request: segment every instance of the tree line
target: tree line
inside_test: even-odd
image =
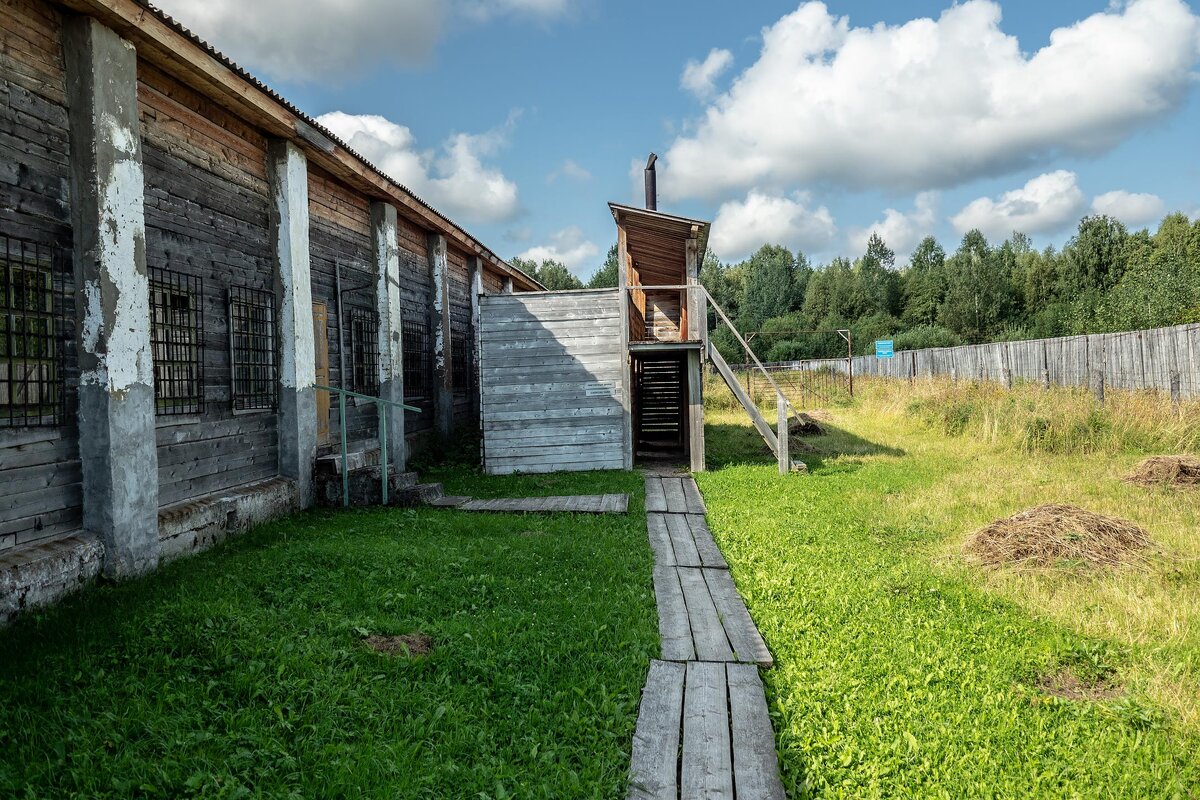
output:
[[[968,231],[951,254],[932,236],[923,239],[900,268],[895,253],[877,233],[871,235],[864,254],[854,259],[838,257],[826,264],[812,265],[804,253],[767,243],[749,258],[737,263],[723,263],[709,251],[702,266],[701,281],[743,334],[752,334],[756,355],[770,361],[844,356],[847,345],[835,332],[850,330],[856,354],[872,353],[874,339],[893,338],[897,350],[1142,329],[1200,321],[1200,222],[1177,213],[1166,216],[1152,234],[1148,228],[1131,232],[1118,220],[1102,215],[1085,216],[1063,248],[1034,249],[1029,237],[1019,232],[994,245],[978,230]],[[512,261],[551,289],[613,287],[618,280],[615,245],[586,285],[557,262]],[[714,340],[727,358],[740,362],[745,357],[724,325],[715,327]]]

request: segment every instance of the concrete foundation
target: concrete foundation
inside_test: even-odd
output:
[[[118,579],[148,572],[158,564],[156,515],[158,495],[154,384],[150,338],[149,293],[145,259],[144,187],[137,99],[137,56],[133,46],[93,19],[76,16],[63,27],[70,129],[75,278],[80,295],[76,305],[80,373],[79,414],[82,473],[84,532],[103,542],[103,574]]]
[[[7,553],[0,561],[0,624],[7,624],[20,614],[33,609],[49,605],[91,583],[101,572],[104,556],[104,548],[99,539],[92,536],[76,535]]]
[[[370,217],[376,284],[376,308],[379,322],[378,339],[378,363],[379,397],[397,403],[404,403],[401,296],[399,271],[400,267],[399,250],[397,244],[397,210],[392,204],[372,202]],[[404,409],[397,407],[384,407],[381,411],[386,417],[389,460],[400,473],[404,470],[407,459]]]
[[[232,536],[243,533],[260,524],[294,513],[300,507],[296,483],[288,479],[277,478],[258,482],[198,499],[166,507],[159,511],[158,518],[161,558],[164,562],[208,549]]]

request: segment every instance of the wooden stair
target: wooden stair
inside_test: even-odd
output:
[[[754,425],[772,452],[778,457],[778,440],[775,432],[766,421],[716,347],[710,343],[708,349],[708,356],[739,402],[750,417]]]

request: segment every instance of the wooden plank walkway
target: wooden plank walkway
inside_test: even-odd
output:
[[[525,498],[506,498],[470,500],[458,506],[458,510],[471,512],[526,513],[544,513],[567,512],[600,514],[607,513],[627,513],[629,498],[627,494],[607,494],[601,495],[556,496]]]
[[[649,475],[646,479],[648,532],[656,563],[653,574],[663,658],[651,662],[634,736],[628,797],[634,800],[683,800],[693,798],[720,800],[782,800],[785,796],[780,780],[773,733],[758,666],[769,667],[774,662],[738,592],[704,519],[703,502],[691,477]]]

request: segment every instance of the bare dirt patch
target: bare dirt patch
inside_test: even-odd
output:
[[[432,650],[433,640],[429,635],[419,633],[396,635],[370,635],[363,640],[365,645],[376,652],[386,655],[412,658],[428,654]]]
[[[963,554],[985,566],[1009,566],[1051,567],[1064,563],[1081,563],[1095,567],[1111,567],[1139,560],[1152,543],[1147,532],[1131,521],[1097,514],[1069,505],[1047,504],[1020,512],[1008,518],[993,522],[973,533],[963,546]]]
[[[1141,462],[1132,472],[1125,476],[1124,480],[1131,484],[1148,487],[1165,485],[1175,487],[1200,488],[1200,458],[1186,455],[1151,456]]]
[[[1037,689],[1045,694],[1069,700],[1088,700],[1097,701],[1115,698],[1123,694],[1123,687],[1115,683],[1107,676],[1090,679],[1083,679],[1067,666],[1054,671],[1041,675],[1037,682]]]

